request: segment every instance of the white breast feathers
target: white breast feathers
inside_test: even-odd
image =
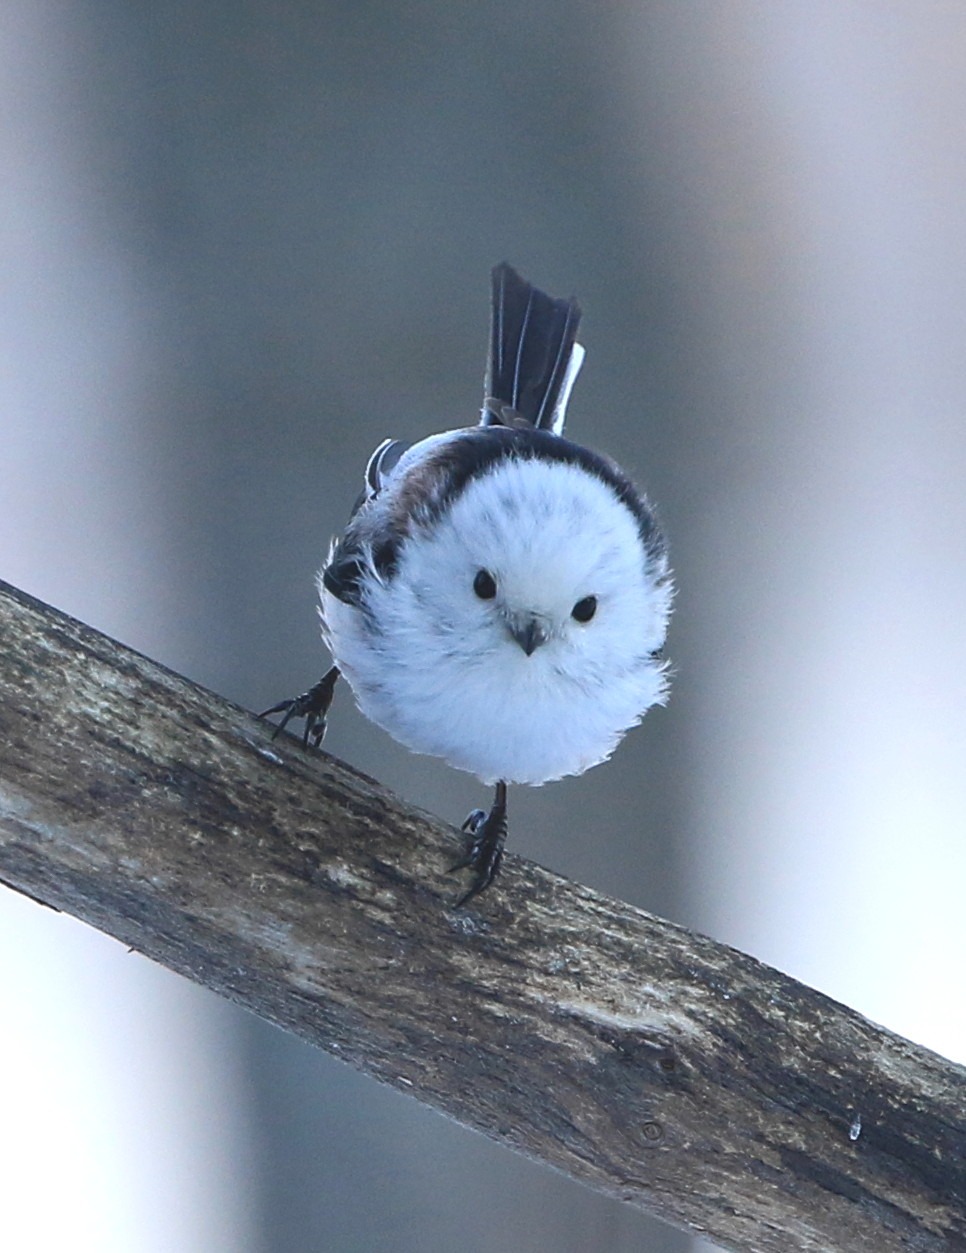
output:
[[[322,588],[322,613],[327,641],[364,714],[414,751],[438,756],[484,780],[537,784],[585,770],[607,758],[628,729],[665,696],[665,665],[660,659],[670,609],[671,589],[663,554],[646,549],[636,518],[608,483],[578,464],[508,457],[467,483],[439,517],[414,523],[388,576],[366,569],[359,606],[344,603]]]

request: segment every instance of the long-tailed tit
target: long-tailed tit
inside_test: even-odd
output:
[[[501,864],[507,828],[507,783],[539,784],[582,772],[608,758],[625,733],[666,696],[666,665],[662,658],[672,592],[664,540],[648,502],[614,462],[563,437],[566,406],[585,351],[575,340],[581,311],[575,301],[551,299],[503,263],[493,270],[491,332],[480,424],[431,436],[411,445],[388,439],[375,450],[366,467],[365,488],[319,577],[323,636],[335,663],[315,688],[266,712],[305,719],[304,740],[320,744],[337,677],[346,676],[361,712],[415,752],[438,756],[496,786],[492,808],[473,812],[462,826],[472,836],[467,856],[453,868],[473,871],[458,906],[490,885]]]

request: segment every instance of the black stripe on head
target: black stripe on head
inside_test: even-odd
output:
[[[660,565],[666,557],[666,545],[653,509],[626,474],[610,459],[548,431],[525,428],[508,428],[494,425],[469,428],[452,440],[441,445],[412,469],[394,497],[392,511],[394,532],[401,540],[409,533],[413,521],[422,526],[430,526],[441,517],[472,480],[482,477],[504,460],[540,460],[578,466],[604,482],[632,514],[650,563]]]
[[[494,425],[466,428],[419,460],[392,491],[380,493],[378,500],[389,506],[374,531],[371,526],[373,499],[355,513],[323,573],[325,588],[343,602],[365,608],[363,588],[367,566],[381,579],[389,581],[395,572],[400,549],[415,529],[432,528],[471,481],[483,477],[505,460],[540,460],[578,466],[606,484],[635,520],[649,567],[662,579],[666,565],[666,544],[652,506],[628,477],[611,459],[547,431]]]

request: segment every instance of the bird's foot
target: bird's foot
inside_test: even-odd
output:
[[[303,745],[307,747],[310,740],[315,748],[319,748],[326,730],[327,713],[333,698],[335,685],[340,673],[338,667],[332,666],[318,683],[299,696],[285,700],[262,712],[258,716],[264,718],[276,713],[283,713],[283,717],[273,732],[272,739],[276,739],[292,718],[305,718],[302,739]]]
[[[458,909],[491,885],[499,870],[502,862],[507,831],[506,784],[498,783],[494,805],[487,814],[480,809],[472,811],[460,828],[472,836],[470,847],[466,856],[450,868],[450,873],[470,867],[473,871],[472,881],[466,891],[458,898],[453,907]]]

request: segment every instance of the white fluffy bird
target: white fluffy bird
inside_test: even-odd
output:
[[[337,677],[346,677],[361,711],[409,749],[436,756],[496,787],[490,812],[473,811],[462,827],[472,835],[468,855],[455,868],[473,871],[458,906],[488,887],[499,869],[507,831],[506,784],[538,784],[583,772],[608,758],[626,732],[666,695],[666,664],[662,659],[672,594],[665,544],[650,504],[615,463],[563,437],[567,400],[585,354],[575,339],[581,311],[575,301],[551,299],[503,263],[493,270],[491,334],[480,424],[434,435],[412,445],[386,440],[368,460],[364,491],[319,577],[323,636],[335,663],[315,688],[266,712],[285,712],[279,730],[293,717],[305,717],[304,741],[320,744]]]

